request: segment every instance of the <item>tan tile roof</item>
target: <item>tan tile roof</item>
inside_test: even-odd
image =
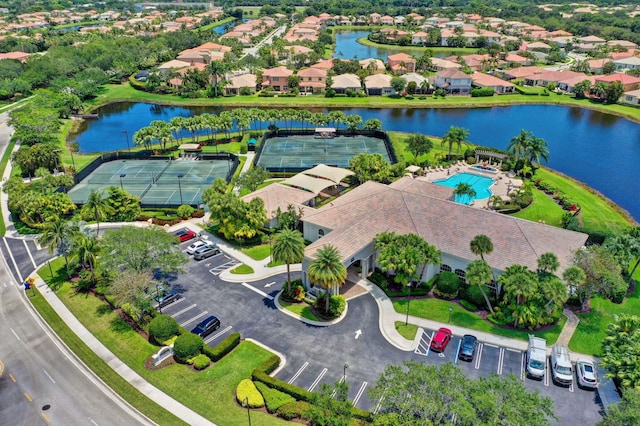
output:
[[[426,182],[403,177],[402,181],[389,186],[373,182],[367,182],[319,209],[305,212],[304,221],[333,230],[306,248],[306,257],[313,257],[317,249],[327,244],[336,245],[344,259],[349,259],[360,249],[373,241],[375,235],[381,232],[392,231],[399,234],[416,233],[443,252],[459,258],[471,260],[477,257],[469,250],[470,241],[477,235],[485,234],[493,241],[494,251],[485,257],[491,266],[501,270],[513,264],[520,264],[535,269],[539,255],[550,251],[557,255],[563,269],[571,265],[573,251],[584,245],[587,235],[460,204],[448,200],[453,192],[448,188],[448,198],[442,187]]]
[[[307,191],[277,183],[266,186],[241,198],[243,201],[248,202],[255,198],[262,198],[268,219],[275,218],[278,208],[285,213],[289,205],[293,205],[297,208],[314,197],[313,193]]]

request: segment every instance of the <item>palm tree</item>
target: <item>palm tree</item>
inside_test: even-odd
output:
[[[484,261],[483,255],[492,253],[494,248],[491,239],[487,236],[483,234],[478,234],[480,235],[476,235],[470,243],[470,249],[472,253],[479,256]]]
[[[310,281],[314,284],[318,284],[326,290],[325,297],[325,312],[329,313],[330,296],[329,292],[331,288],[342,285],[346,279],[347,275],[347,270],[342,262],[340,253],[338,249],[331,245],[326,245],[317,250],[316,257],[309,265],[307,272]]]
[[[67,275],[69,278],[69,266],[68,257],[69,253],[71,232],[67,222],[57,216],[54,220],[46,223],[42,233],[38,239],[38,243],[42,245],[48,245],[48,251],[51,255],[54,249],[57,249],[58,253],[62,254],[65,259]]]
[[[459,182],[456,186],[453,192],[454,196],[461,201],[463,197],[467,197],[469,201],[467,204],[471,204],[471,203],[476,195],[476,191],[469,183],[463,182]]]
[[[91,280],[95,285],[95,269],[99,248],[98,241],[95,236],[88,236],[84,234],[78,234],[73,244],[74,251],[78,258],[78,260],[84,269],[88,265],[91,275]]]
[[[490,311],[493,315],[493,310],[487,295],[483,288],[486,284],[490,283],[493,277],[491,268],[483,259],[476,259],[468,264],[466,270],[466,278],[470,285],[476,285],[480,288],[481,292]]]
[[[469,130],[461,127],[451,126],[448,132],[443,136],[441,145],[443,146],[448,143],[448,157],[451,157],[453,144],[457,144],[457,153],[460,153],[461,144],[466,142],[466,138],[468,138],[469,134]]]
[[[544,139],[536,137],[531,137],[526,148],[526,154],[528,159],[531,164],[535,161],[539,166],[542,160],[549,161],[549,151],[547,143]]]
[[[531,132],[523,129],[518,135],[513,137],[510,141],[507,148],[507,152],[514,156],[516,160],[524,159],[526,153],[526,149],[528,145],[528,141],[532,134]]]
[[[96,221],[97,225],[97,229],[96,233],[99,234],[99,226],[100,220],[104,220],[106,217],[106,215],[112,211],[112,209],[108,202],[108,197],[103,197],[103,193],[100,191],[92,190],[88,198],[81,210],[81,214],[93,215]]]
[[[228,69],[228,65],[225,61],[219,60],[215,60],[210,62],[207,66],[207,70],[210,74],[213,81],[214,97],[218,97],[218,77],[224,74]]]
[[[548,252],[540,255],[537,261],[538,269],[540,272],[547,273],[554,273],[560,266],[559,260],[555,254],[550,252]]]
[[[271,255],[273,260],[277,262],[284,262],[287,267],[287,293],[291,293],[290,263],[301,263],[304,257],[304,252],[305,246],[304,239],[298,230],[282,229],[276,236],[273,246]]]

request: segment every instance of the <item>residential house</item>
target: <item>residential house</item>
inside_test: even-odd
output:
[[[640,89],[624,92],[622,97],[620,98],[623,102],[635,105],[640,105]]]
[[[333,65],[334,59],[327,59],[325,60],[321,60],[316,63],[311,65],[312,68],[316,68],[321,69],[328,70],[333,68]]]
[[[574,93],[575,88],[576,84],[586,80],[590,82],[592,88],[594,84],[597,76],[592,76],[581,74],[580,75],[561,80],[558,83],[558,89],[568,93]]]
[[[439,71],[447,69],[458,69],[462,68],[462,65],[456,62],[436,57],[431,57],[431,64],[432,64],[431,68],[436,71]]]
[[[25,52],[17,51],[12,51],[14,52],[0,53],[0,60],[9,59],[17,60],[18,61],[22,63],[26,62],[26,60],[32,55],[30,54]]]
[[[365,77],[364,82],[367,95],[392,95],[396,93],[395,89],[391,85],[392,76],[386,74],[375,74]]]
[[[254,74],[244,74],[242,75],[234,76],[228,79],[228,83],[225,87],[225,91],[227,95],[237,95],[248,92],[252,94],[256,92],[257,76]]]
[[[371,23],[375,24],[379,23],[380,20],[382,16],[381,14],[374,12],[369,15],[369,18]]]
[[[361,88],[361,80],[357,75],[348,73],[339,75],[333,77],[333,82],[331,86],[338,94],[344,94],[348,91],[360,92]]]
[[[425,45],[429,39],[429,34],[423,31],[419,31],[411,35],[411,43],[414,45]]]
[[[191,64],[191,63],[178,60],[173,60],[169,61],[158,66],[158,69],[161,73],[166,74],[170,72],[171,70],[175,70],[184,68],[188,68]]]
[[[281,66],[273,68],[267,69],[263,71],[263,75],[262,88],[271,87],[276,91],[279,92],[284,92],[288,91],[288,77],[293,75],[293,71],[290,70],[284,66]]]
[[[384,15],[386,16],[382,16],[379,21],[381,25],[394,25],[394,18],[388,15]]]
[[[587,36],[578,38],[579,43],[597,45],[606,44],[606,40],[596,36],[590,35],[592,36]]]
[[[621,74],[617,73],[604,76],[599,76],[596,80],[596,84],[602,82],[607,85],[614,81],[618,81],[623,85],[625,92],[629,91],[633,91],[639,88],[640,82],[640,78],[636,77],[626,74]]]
[[[535,66],[527,66],[526,67],[522,67],[514,68],[509,70],[505,70],[502,72],[504,80],[522,79],[535,74],[541,73],[547,71],[541,67]]]
[[[495,93],[499,94],[512,93],[515,91],[515,85],[512,83],[501,79],[497,77],[479,72],[476,72],[471,76],[472,80],[472,86],[480,88],[489,88],[493,89]]]
[[[472,78],[468,75],[456,69],[448,69],[446,70],[440,71],[435,74],[434,85],[436,88],[445,90],[450,94],[468,95],[470,93],[472,82]]]
[[[504,60],[509,67],[520,66],[527,66],[531,65],[531,59],[515,54],[510,53],[506,55]]]
[[[608,58],[600,58],[602,59],[597,59],[587,60],[587,63],[591,72],[595,74],[603,74],[603,69],[605,64],[612,62],[612,60]]]
[[[297,75],[300,79],[299,85],[300,93],[319,93],[323,92],[326,86],[326,81],[327,71],[323,69],[317,68],[307,68],[297,72]]]
[[[631,70],[640,69],[640,57],[634,56],[622,59],[612,61],[616,65],[616,69],[621,72],[625,72]]]
[[[384,74],[386,71],[386,67],[383,61],[379,59],[375,58],[370,58],[366,59],[359,60],[360,68],[366,70],[371,74]]]
[[[390,68],[393,72],[400,74],[410,72],[415,72],[416,68],[416,60],[411,56],[405,53],[396,53],[388,56],[387,60]]]
[[[621,47],[627,49],[635,49],[639,46],[635,43],[630,41],[624,40],[610,40],[606,42],[607,46],[614,47]]]
[[[421,75],[417,73],[407,73],[402,76],[407,82],[407,86],[412,82],[416,84],[416,93],[427,93],[429,85],[427,79]],[[424,86],[425,81],[427,82],[426,87]]]
[[[524,49],[522,50],[529,50],[536,51],[548,52],[551,50],[551,46],[545,43],[541,42],[534,42],[530,43],[526,43],[523,45]]]
[[[531,86],[540,86],[545,87],[550,84],[554,84],[558,85],[559,81],[560,81],[578,76],[584,76],[584,74],[568,70],[566,71],[546,71],[542,73],[535,74],[525,77],[525,84]]]

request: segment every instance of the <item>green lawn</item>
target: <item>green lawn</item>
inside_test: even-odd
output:
[[[527,330],[517,330],[502,328],[482,319],[479,315],[468,311],[457,304],[444,300],[432,298],[424,298],[422,299],[412,299],[410,303],[410,315],[444,323],[449,323],[449,307],[453,308],[451,314],[451,324],[462,327],[502,336],[527,341],[529,333],[545,338],[549,345],[555,343],[567,318],[563,316],[558,325],[541,332],[531,332]],[[394,309],[399,313],[406,314],[407,300],[393,300]]]
[[[271,244],[263,244],[251,247],[241,248],[241,251],[253,259],[258,261],[266,259],[270,254],[271,248]]]
[[[547,224],[558,227],[562,227],[562,218],[564,211],[558,204],[543,192],[533,187],[533,203],[525,209],[513,214],[513,216],[537,222],[542,221]]]
[[[405,325],[405,323],[400,321],[395,321],[395,327],[399,334],[406,339],[413,341],[417,333],[418,326],[408,323],[410,324]]]
[[[377,43],[370,40],[366,37],[364,37],[357,40],[357,43],[363,45],[392,50],[409,54],[413,54],[417,56],[422,56],[426,50],[430,50],[435,55],[443,54],[446,56],[453,56],[474,54],[478,52],[478,48],[466,48],[444,47],[434,47],[412,46],[403,46],[388,44]]]
[[[270,352],[257,345],[246,341],[242,343],[228,356],[202,373],[193,373],[188,366],[177,364],[157,371],[148,371],[143,364],[146,358],[157,351],[156,347],[134,331],[104,304],[95,297],[75,293],[67,282],[58,290],[58,295],[63,302],[86,327],[121,360],[152,384],[200,414],[218,424],[231,425],[246,425],[246,411],[235,403],[233,394],[240,380],[250,377],[253,369],[271,356]],[[256,424],[267,425],[285,424],[286,423],[265,413],[254,411],[251,415]],[[182,424],[170,414],[165,418],[153,418],[158,424]],[[145,398],[143,406],[135,405],[144,412],[145,405],[155,405]],[[43,269],[39,271],[44,277],[48,273]],[[107,366],[112,373],[116,373]]]
[[[300,304],[292,304],[284,301],[280,299],[280,305],[286,309],[300,316],[310,320],[317,321],[321,320],[313,313],[311,309],[306,303]]]
[[[254,271],[250,266],[245,264],[242,264],[231,270],[231,273],[234,274],[243,275],[250,274],[254,273]]]

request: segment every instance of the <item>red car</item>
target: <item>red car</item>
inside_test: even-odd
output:
[[[178,237],[180,242],[184,242],[192,239],[196,237],[196,233],[189,229],[185,228],[175,232],[175,234],[174,235]]]
[[[431,350],[438,352],[443,352],[450,341],[452,337],[452,331],[446,328],[440,328],[435,335],[431,341],[430,346]]]

